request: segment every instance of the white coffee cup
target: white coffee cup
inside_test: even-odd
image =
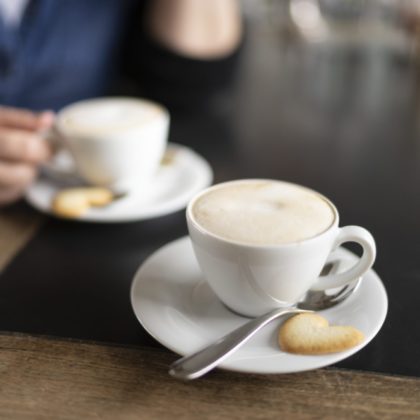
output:
[[[186,214],[189,233],[198,263],[209,285],[223,303],[234,311],[247,316],[258,316],[281,305],[295,303],[310,289],[322,290],[342,286],[363,275],[373,265],[376,255],[375,241],[367,230],[358,226],[339,227],[339,217],[337,209],[329,200],[317,192],[298,185],[279,181],[251,179],[227,182],[213,186],[197,194],[189,203]],[[364,252],[356,264],[345,272],[318,277],[330,254],[344,242],[355,242],[361,245]]]
[[[77,174],[89,184],[108,187],[123,191],[140,190],[151,181],[157,170],[166,148],[169,126],[169,113],[164,107],[156,103],[142,99],[123,97],[110,97],[86,100],[71,104],[59,111],[54,128],[54,135],[59,144],[70,152],[74,160],[74,164]]]

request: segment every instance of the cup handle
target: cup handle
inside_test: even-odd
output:
[[[65,148],[65,144],[63,138],[59,132],[55,124],[51,127],[51,128],[40,133],[44,139],[49,145],[52,149],[54,154],[55,153]]]
[[[47,162],[44,162],[41,166],[41,173],[61,185],[62,184],[66,186],[74,186],[85,185],[86,183],[79,175],[76,170],[73,156],[70,152],[63,156],[59,156],[61,152],[69,149],[67,147],[64,139],[54,124],[52,128],[41,133],[44,139],[50,146],[55,157],[59,157],[60,163],[53,159]]]
[[[374,239],[370,232],[363,228],[358,226],[346,226],[341,228],[334,244],[333,251],[346,242],[354,242],[360,244],[363,249],[363,253],[358,262],[346,271],[336,274],[330,274],[319,278],[317,282],[311,288],[311,290],[325,290],[325,289],[341,287],[360,277],[371,268],[375,260],[376,254],[376,247]]]

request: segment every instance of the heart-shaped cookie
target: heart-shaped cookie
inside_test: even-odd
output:
[[[111,191],[105,188],[95,187],[83,187],[79,188],[71,188],[60,191],[54,198],[52,205],[53,212],[60,216],[70,218],[76,218],[82,216],[91,206],[103,206],[109,204],[113,199],[113,195]]]
[[[327,320],[318,314],[310,313],[305,313],[294,316],[289,319],[281,326],[279,334],[279,343],[281,348],[285,351],[292,353],[311,355],[327,354],[346,350],[359,344],[363,341],[364,337],[363,333],[351,326],[330,326]]]

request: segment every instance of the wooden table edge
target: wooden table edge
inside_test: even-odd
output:
[[[289,418],[417,418],[420,414],[420,378],[344,369],[333,367],[286,375],[267,375],[247,374],[217,370],[198,380],[190,382],[182,382],[170,377],[167,372],[169,364],[177,357],[165,348],[124,345],[2,331],[0,337],[0,418],[37,418],[33,414],[54,418],[161,418],[276,418],[280,415]]]

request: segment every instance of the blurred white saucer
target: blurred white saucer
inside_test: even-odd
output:
[[[213,179],[213,173],[209,164],[205,159],[189,148],[173,143],[169,143],[166,153],[159,170],[154,180],[146,191],[136,191],[104,207],[91,209],[81,217],[72,220],[87,222],[96,222],[109,223],[137,221],[166,215],[183,209],[194,195],[211,184]],[[48,176],[48,169],[28,189],[25,195],[26,200],[34,207],[40,211],[52,215],[51,204],[55,194],[63,187],[57,180]],[[71,159],[66,151],[61,151],[56,157],[50,167],[65,172],[71,170]]]

